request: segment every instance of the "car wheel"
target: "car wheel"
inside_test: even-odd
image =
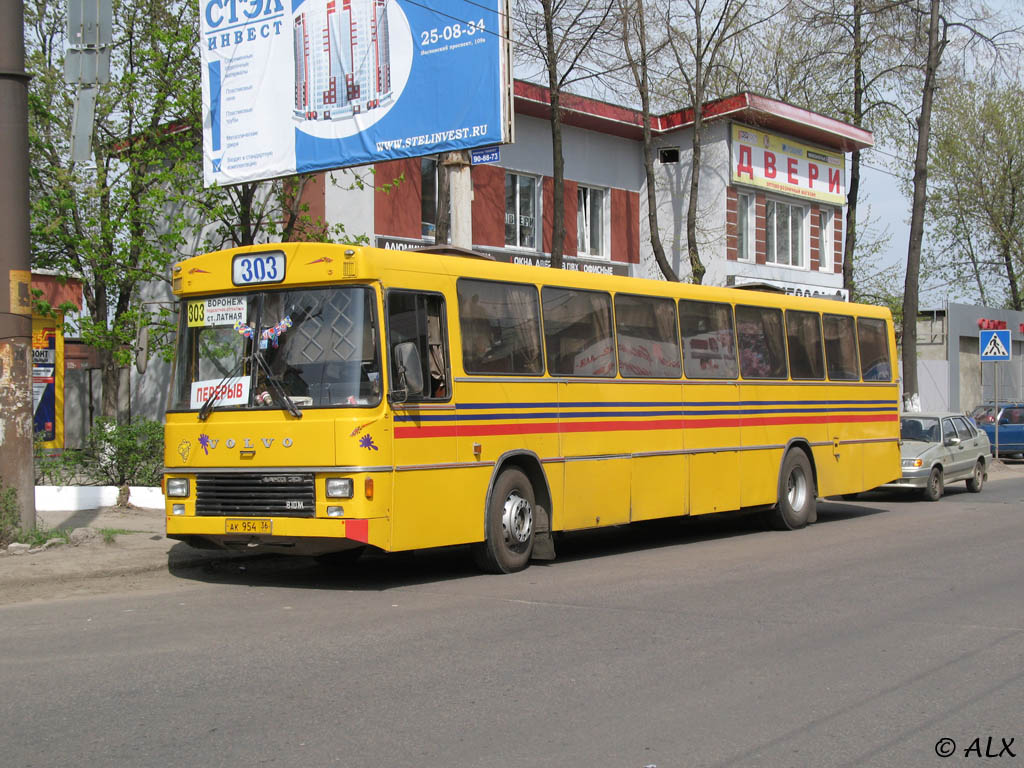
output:
[[[970,492],[977,493],[981,491],[985,480],[985,471],[984,462],[979,459],[974,468],[971,476],[966,482],[967,487]]]
[[[924,490],[924,497],[930,501],[937,501],[942,497],[944,489],[942,468],[936,466],[932,468],[926,488]]]

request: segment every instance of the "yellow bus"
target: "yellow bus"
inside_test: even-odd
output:
[[[165,479],[167,535],[193,544],[347,558],[370,546],[387,552],[470,544],[485,571],[510,572],[555,555],[551,534],[650,519],[738,511],[761,512],[779,529],[798,529],[816,520],[816,498],[864,491],[900,476],[898,384],[894,376],[895,345],[891,315],[884,308],[753,291],[682,284],[500,263],[471,253],[399,252],[344,245],[294,243],[233,249],[199,256],[174,265],[173,288],[180,301],[180,326],[166,422]]]

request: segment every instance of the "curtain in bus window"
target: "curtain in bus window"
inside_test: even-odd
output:
[[[889,349],[885,321],[880,319],[858,318],[857,322],[859,347],[862,377],[864,381],[891,381],[891,368],[889,358]]]
[[[629,377],[679,378],[681,373],[680,355],[676,330],[675,308],[672,300],[618,294],[615,299],[616,334],[620,375]]]
[[[824,365],[820,319],[817,312],[786,311],[786,318],[789,353],[790,372],[793,379],[802,379],[819,380],[824,379]]]
[[[545,336],[549,372],[553,375],[615,377],[616,367],[611,328],[611,298],[606,293],[543,287],[542,294]]]
[[[783,335],[782,311],[777,309],[749,306],[736,306],[737,339],[740,362],[740,373],[744,378],[767,379],[787,378],[787,368]]]
[[[730,305],[726,304],[686,300],[679,300],[679,316],[680,334],[683,350],[683,368],[687,378],[708,378],[719,379],[734,378],[738,375],[733,328],[732,311]]]
[[[834,380],[859,380],[859,375],[856,344],[856,331],[853,317],[825,314],[823,318],[827,370],[829,379]]]
[[[464,370],[473,373],[498,373],[536,375],[544,372],[540,350],[540,325],[537,293],[535,287],[474,280],[460,279],[457,286],[459,300]]]

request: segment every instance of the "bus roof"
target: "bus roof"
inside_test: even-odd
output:
[[[661,280],[619,276],[492,261],[482,254],[467,251],[456,255],[432,251],[401,251],[354,245],[303,242],[263,244],[207,253],[176,263],[173,268],[173,289],[178,296],[314,285],[344,281],[381,281],[387,285],[397,279],[399,273],[420,273],[615,292],[694,299],[845,314],[854,312],[866,316],[890,318],[889,308],[744,289],[676,283]],[[236,285],[232,279],[232,263],[236,256],[275,252],[285,254],[287,273],[283,282]]]

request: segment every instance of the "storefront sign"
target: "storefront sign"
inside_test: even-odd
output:
[[[844,288],[813,285],[783,281],[736,275],[729,278],[729,283],[732,287],[765,285],[780,289],[789,295],[845,301],[849,301],[849,291]]]
[[[771,192],[794,196],[842,206],[846,203],[845,158],[843,153],[811,146],[776,134],[733,123],[731,149],[731,179],[733,183],[756,187]]]

